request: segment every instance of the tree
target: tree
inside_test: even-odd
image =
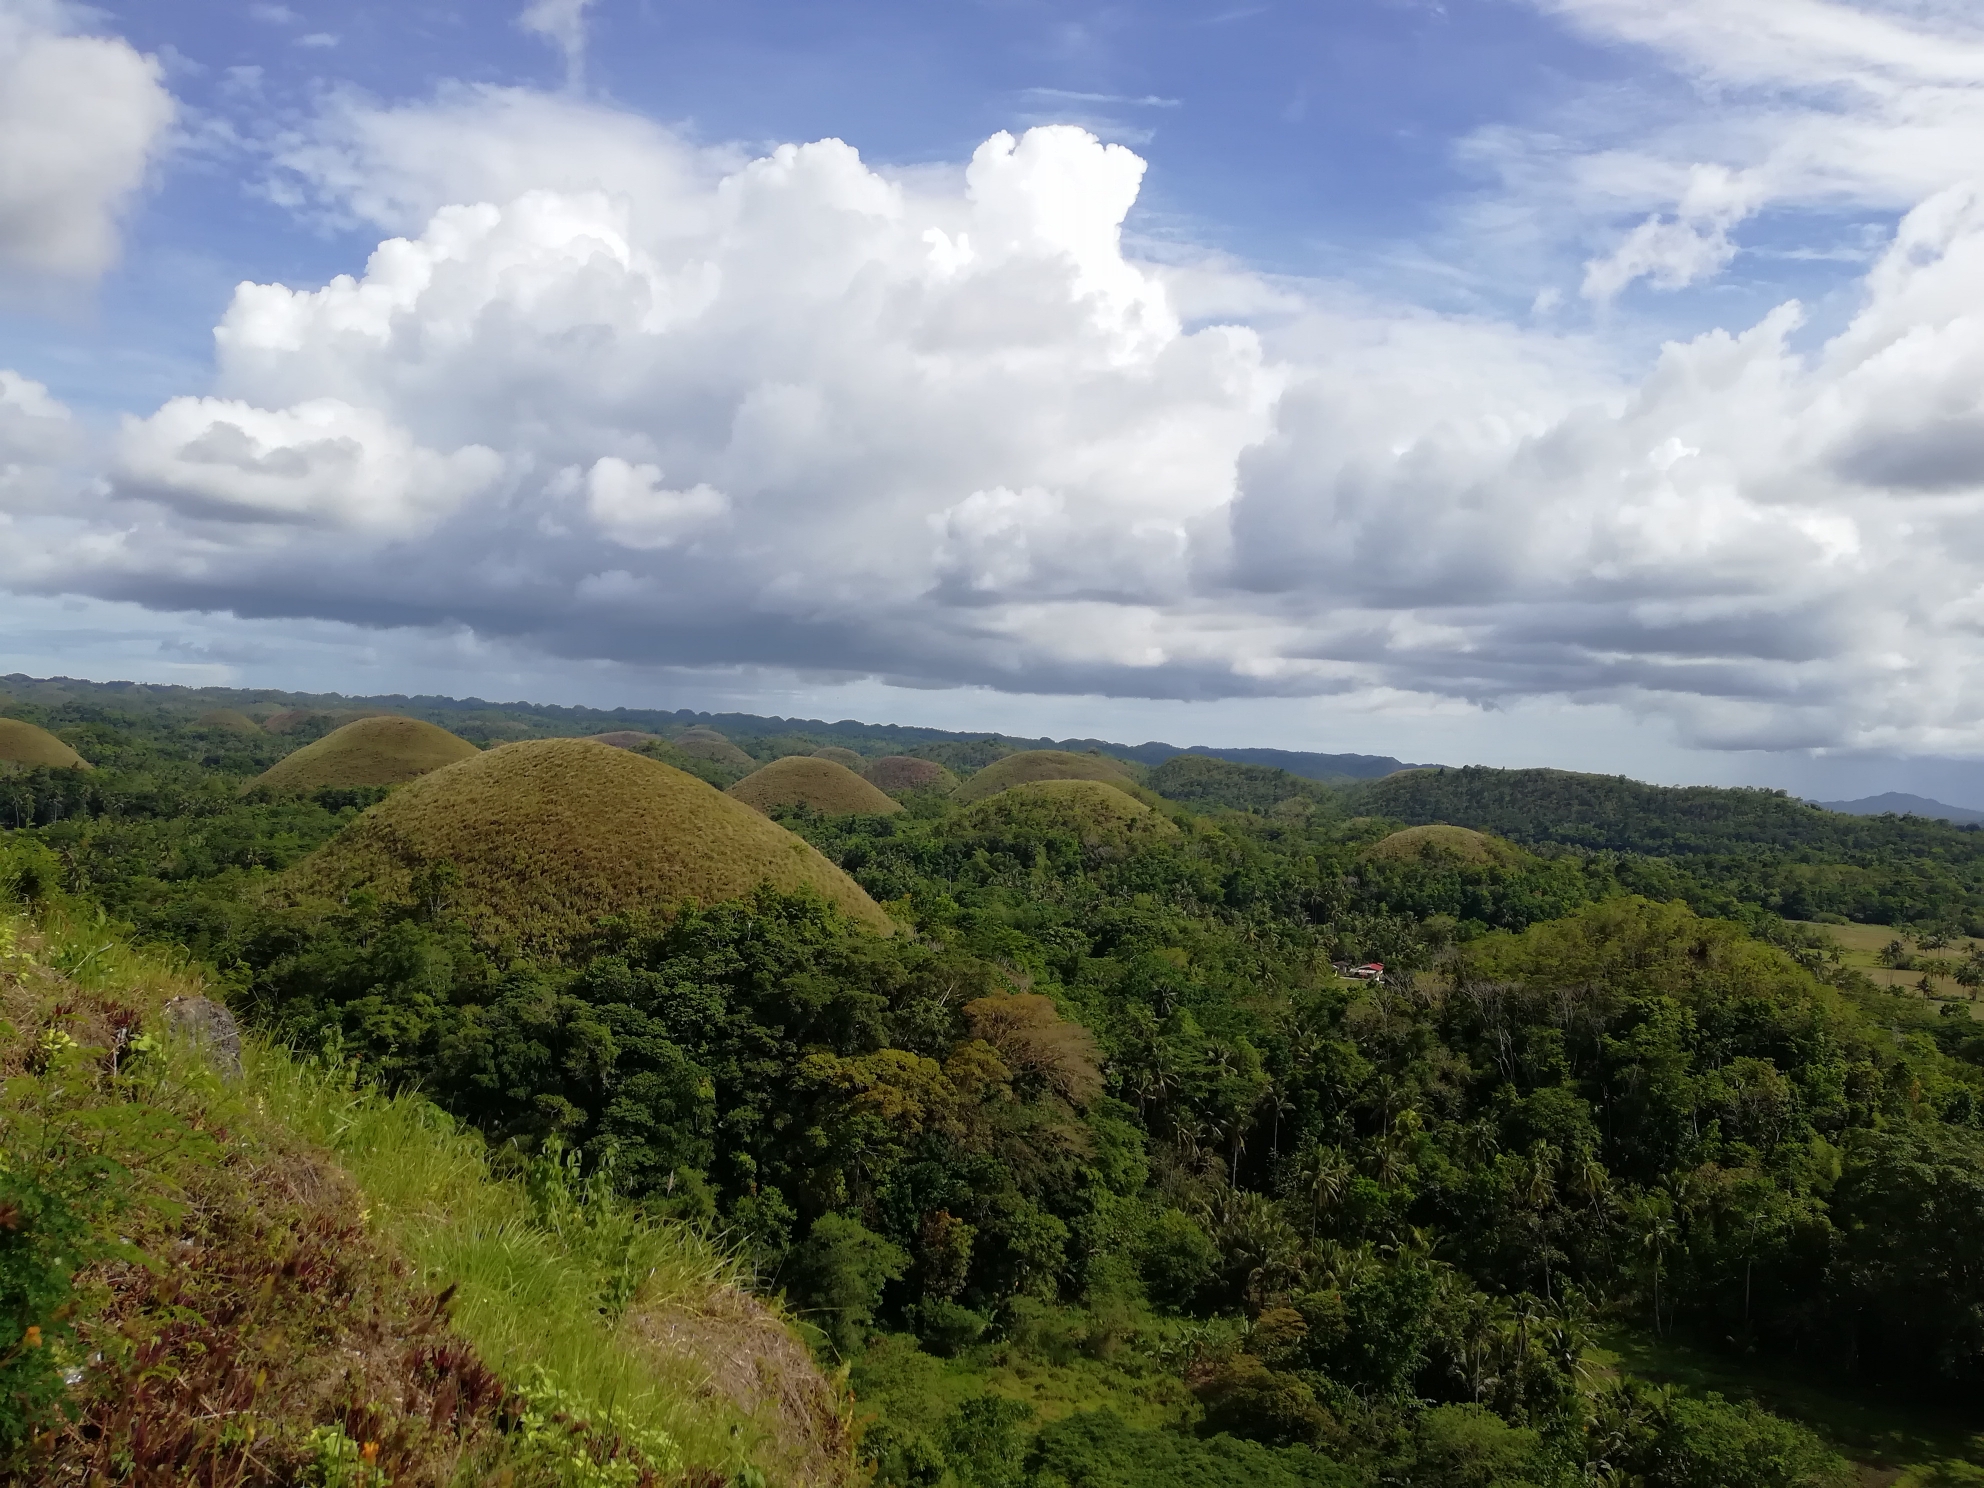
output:
[[[832,1345],[844,1357],[851,1356],[861,1344],[887,1284],[902,1277],[910,1264],[908,1254],[848,1215],[828,1214],[815,1221],[798,1257],[798,1283]]]

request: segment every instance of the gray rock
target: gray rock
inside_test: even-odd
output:
[[[230,1011],[218,1002],[202,996],[173,998],[163,1009],[164,1024],[169,1034],[190,1044],[220,1073],[230,1077],[239,1075],[241,1068],[241,1036],[239,1026]]]

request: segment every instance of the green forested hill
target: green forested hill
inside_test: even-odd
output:
[[[1944,920],[1984,932],[1984,834],[1973,828],[1916,817],[1858,817],[1834,813],[1771,790],[1652,786],[1623,778],[1550,770],[1468,768],[1406,771],[1346,792],[1345,808],[1414,824],[1449,823],[1494,833],[1520,843],[1655,861],[1624,864],[1624,881],[1652,892],[1673,892],[1762,905],[1794,920],[1837,916],[1881,924]]]

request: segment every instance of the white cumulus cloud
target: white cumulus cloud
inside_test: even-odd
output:
[[[121,38],[84,34],[89,13],[51,0],[0,0],[0,274],[89,280],[104,271],[118,256],[120,215],[138,187],[174,116],[175,106],[155,60],[142,55]]]
[[[422,447],[382,414],[328,397],[308,399],[285,409],[265,410],[235,399],[175,397],[148,419],[127,421],[120,442],[115,476],[126,490],[149,496],[188,518],[354,530],[395,536],[426,531],[472,496],[488,489],[501,474],[502,462],[493,450],[471,444],[444,455]]]

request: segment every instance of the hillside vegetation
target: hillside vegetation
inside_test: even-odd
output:
[[[895,813],[903,807],[841,762],[817,756],[790,756],[766,764],[729,787],[729,795],[766,814],[778,807],[803,807],[828,815]]]
[[[241,712],[231,709],[217,709],[201,713],[196,721],[200,726],[240,734],[260,734],[264,732],[262,726]]]
[[[386,792],[236,793],[278,743],[79,701],[36,716],[87,751],[97,771],[27,770],[0,782],[13,881],[41,903],[73,895],[209,974],[260,1035],[430,1102],[487,1144],[493,1179],[549,1180],[655,1223],[707,1224],[766,1295],[784,1295],[865,1421],[856,1451],[875,1488],[1619,1488],[1780,1488],[1973,1482],[1984,1465],[1973,1404],[1984,1384],[1984,1286],[1972,1256],[1984,1219],[1984,1030],[1967,1000],[1882,990],[1813,928],[1776,915],[1787,882],[1959,883],[1963,836],[1882,839],[1884,856],[1851,863],[1818,847],[1719,839],[1705,852],[1625,817],[1658,851],[1552,840],[1543,814],[1521,834],[1451,812],[1416,820],[1258,766],[1161,765],[1145,779],[1025,781],[971,802],[913,791],[893,814],[789,813],[789,831],[650,757],[575,740],[510,744]],[[811,847],[863,894],[852,908],[755,865],[698,901],[625,891],[648,781],[669,801]],[[532,940],[489,905],[544,883],[560,934]],[[1013,753],[983,738],[914,745],[983,776]],[[1889,921],[1914,946],[1969,967],[1959,933]],[[542,778],[455,792],[448,783],[537,759]],[[761,761],[826,746],[793,734],[739,736]],[[343,855],[345,881],[299,900],[287,886]],[[731,850],[727,829],[694,840],[701,873]],[[1386,980],[1353,984],[1334,968],[1375,959]],[[380,830],[411,804],[422,843]],[[550,809],[503,814],[594,780]],[[761,1378],[796,1377],[769,1353]]]
[[[476,746],[430,724],[409,718],[379,716],[355,720],[287,755],[253,781],[250,788],[303,794],[325,788],[379,787],[404,783],[479,753]]]
[[[553,950],[586,930],[601,915],[653,916],[680,904],[710,904],[748,893],[761,884],[816,893],[874,932],[890,933],[890,921],[866,894],[810,845],[702,782],[657,761],[586,740],[520,742],[489,751],[418,779],[372,807],[285,876],[284,890],[292,899],[340,899],[360,887],[394,902],[443,904],[481,939]]]
[[[502,1481],[518,1488],[588,1488],[723,1479],[744,1468],[823,1488],[853,1476],[844,1407],[781,1319],[744,1295],[736,1268],[693,1231],[642,1217],[547,1155],[516,1180],[495,1177],[483,1144],[418,1097],[379,1097],[353,1085],[348,1070],[303,1062],[251,1039],[236,1073],[175,1032],[167,1004],[210,991],[182,964],[137,951],[61,906],[44,902],[30,919],[0,909],[0,1008],[11,1034],[0,1054],[0,1292],[14,1341],[0,1357],[0,1478],[25,1484],[428,1485]],[[783,1392],[767,1392],[757,1374],[784,1380]]]

